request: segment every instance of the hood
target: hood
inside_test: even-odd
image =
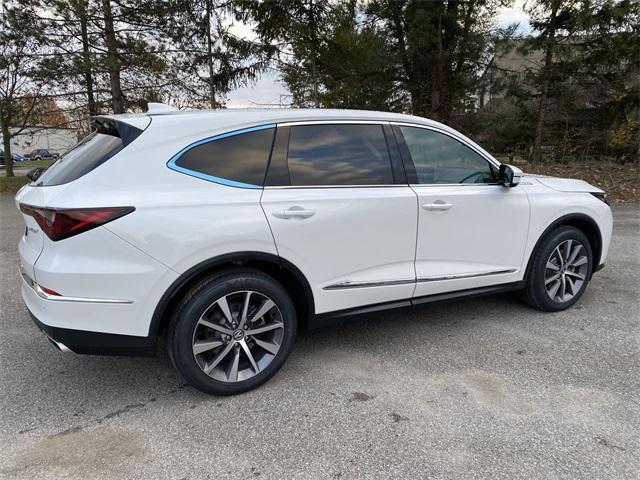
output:
[[[602,189],[594,186],[583,180],[555,177],[540,175],[535,175],[525,174],[526,178],[534,179],[546,187],[562,192],[576,192],[599,193],[605,193]]]

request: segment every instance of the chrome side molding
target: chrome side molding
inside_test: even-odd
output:
[[[341,282],[323,287],[323,290],[350,289],[353,288],[361,288],[374,287],[389,286],[411,284],[415,284],[415,277],[410,279],[404,279],[385,281],[354,282],[348,281]]]
[[[506,269],[500,270],[477,273],[466,273],[441,276],[423,277],[415,279],[404,279],[385,281],[379,281],[357,282],[346,281],[333,284],[323,287],[323,290],[333,290],[357,288],[379,287],[400,285],[448,280],[472,278],[495,275],[515,273],[518,269]]]
[[[479,273],[474,273],[458,274],[442,276],[422,277],[418,278],[416,282],[420,283],[438,281],[446,280],[461,279],[472,278],[495,275],[514,273],[518,270],[515,269],[507,269],[503,270],[499,270]]]

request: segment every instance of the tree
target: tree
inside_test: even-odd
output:
[[[321,106],[321,82],[318,68],[319,52],[325,43],[331,9],[330,0],[238,0],[237,11],[239,18],[255,23],[255,31],[262,44],[264,52],[275,59],[293,93],[294,103],[300,106],[313,106],[317,108]]]
[[[411,97],[411,112],[417,115],[428,116],[445,121],[449,120],[454,111],[464,109],[470,95],[474,91],[481,67],[487,61],[486,54],[490,30],[498,7],[508,4],[509,0],[469,0],[462,2],[455,0],[437,0],[426,2],[415,0],[373,0],[368,7],[369,14],[380,23],[385,36],[389,39],[397,56],[396,62],[399,80]]]
[[[544,56],[543,63],[539,72],[540,86],[539,98],[533,146],[530,159],[534,162],[540,161],[542,140],[545,124],[545,120],[549,90],[556,65],[554,65],[554,56],[559,44],[564,38],[572,33],[573,20],[576,15],[576,0],[539,0],[529,5],[527,12],[530,16],[530,23],[533,29],[538,35],[530,39],[529,49],[542,49]]]
[[[394,55],[390,45],[378,29],[369,22],[363,22],[364,12],[355,0],[336,4],[331,10],[324,42],[319,45],[317,52],[317,77],[320,85],[318,97],[323,107],[399,111],[405,110],[407,102],[406,95],[396,78],[396,69],[393,61]],[[296,68],[285,69],[284,79],[296,98],[301,98],[307,84],[308,75],[300,75],[300,70]]]
[[[41,21],[45,27],[48,49],[46,66],[56,84],[56,94],[65,98],[65,103],[78,103],[78,109],[95,116],[103,110],[121,114],[130,109],[145,108],[147,97],[154,98],[171,91],[175,84],[175,79],[171,77],[169,66],[170,45],[165,31],[166,17],[170,16],[172,4],[163,0],[38,0]],[[79,97],[84,97],[83,102],[78,102]]]
[[[54,126],[58,126],[63,127],[67,126],[68,120],[65,114],[53,98],[43,96],[35,98],[27,93],[20,101],[20,111],[23,112],[30,110],[29,121],[29,125]]]
[[[21,132],[28,124],[40,100],[46,78],[42,77],[40,59],[32,53],[37,51],[42,43],[41,29],[33,9],[25,5],[9,5],[4,7],[4,11],[1,19],[0,38],[0,128],[2,133],[4,156],[7,176],[14,176],[11,152],[11,138]]]
[[[230,33],[230,17],[233,13],[228,2],[217,0],[177,0],[168,7],[167,24],[164,28],[175,44],[170,60],[181,88],[185,91],[188,99],[197,105],[206,104],[213,109],[221,106],[225,95],[232,89],[256,79],[258,75],[266,69],[268,64],[260,46],[251,41],[239,38]]]
[[[532,27],[537,34],[524,42],[525,51],[542,53],[541,67],[530,69],[527,81],[537,97],[536,117],[533,143],[530,158],[534,163],[542,160],[543,143],[562,146],[562,153],[580,148],[585,159],[590,152],[609,153],[609,146],[616,148],[616,141],[611,144],[613,132],[637,121],[640,89],[638,78],[640,59],[640,42],[638,38],[638,22],[640,18],[640,5],[630,0],[538,0],[527,5]]]

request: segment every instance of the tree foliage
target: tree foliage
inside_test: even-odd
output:
[[[551,149],[557,159],[595,154],[637,159],[640,122],[640,4],[635,0],[526,0],[525,6],[530,18],[531,34],[515,37],[515,28],[496,24],[497,13],[512,0],[8,0],[0,8],[0,118],[6,152],[11,135],[19,134],[20,126],[41,122],[69,124],[87,132],[89,115],[145,110],[148,101],[167,101],[179,107],[223,108],[229,91],[256,81],[265,70],[275,68],[292,95],[293,106],[398,111],[426,116],[463,129],[499,151],[521,151],[536,159],[548,158]],[[510,51],[529,58],[528,67],[516,71],[501,70],[499,59]],[[254,31],[247,37],[236,36],[233,27],[237,22]],[[485,93],[500,92],[500,101],[483,102]]]
[[[38,110],[39,100],[43,92],[45,81],[41,66],[41,59],[32,54],[40,50],[43,40],[38,19],[33,8],[25,5],[6,6],[0,18],[0,128],[2,133],[4,156],[7,176],[13,176],[13,165],[10,139],[21,132],[32,120],[34,112]]]

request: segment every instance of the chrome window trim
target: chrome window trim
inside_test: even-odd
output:
[[[277,127],[306,126],[304,125],[320,125],[343,124],[348,124],[381,125],[388,125],[391,123],[389,121],[377,120],[310,120],[306,121],[302,120],[300,121],[293,121],[277,123],[276,124]]]
[[[290,186],[265,186],[264,189],[316,189],[339,188],[383,188],[400,187],[407,188],[410,186],[407,184],[384,184],[380,185],[312,185],[306,186],[302,185]]]
[[[85,303],[96,303],[119,304],[131,304],[134,302],[130,300],[108,299],[91,298],[79,297],[74,297],[51,295],[45,292],[40,286],[40,285],[29,277],[24,270],[21,264],[19,267],[19,271],[23,280],[26,284],[29,287],[41,298],[47,300],[62,302]]]
[[[498,183],[459,183],[447,184],[443,183],[439,184],[420,184],[410,183],[409,186],[413,188],[424,187],[432,188],[435,187],[471,187],[476,186],[480,187],[489,186],[500,187],[504,188],[504,186]]]

